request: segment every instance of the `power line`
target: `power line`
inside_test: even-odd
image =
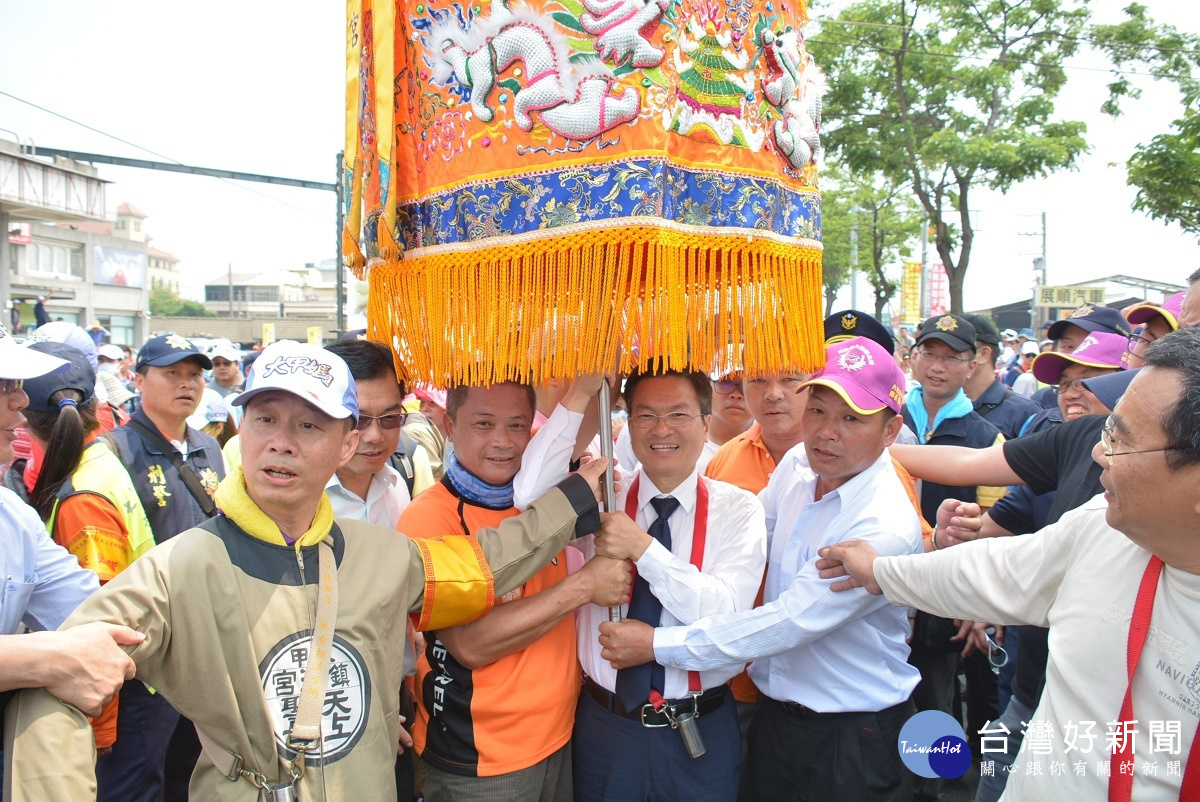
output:
[[[1027,64],[1040,67],[1052,66],[1071,71],[1097,72],[1111,74],[1144,76],[1157,79],[1161,77],[1151,73],[1124,69],[1089,67],[1061,64],[1047,64],[1030,59],[1006,58],[1008,62],[1018,64]],[[924,49],[904,48],[907,54],[928,56],[947,59],[991,63],[993,60],[986,57],[933,51]],[[808,39],[809,45],[825,42],[836,45],[857,46],[880,53],[888,53],[894,49],[875,45],[859,40],[851,40],[831,38],[823,33],[820,39]]]
[[[1119,48],[1133,50],[1154,50],[1161,53],[1178,53],[1186,55],[1200,56],[1200,50],[1184,48],[1176,48],[1150,44],[1136,44],[1102,43],[1096,40],[1083,37],[1075,37],[1059,34],[1054,38],[1081,43],[1088,44],[1098,47]],[[882,23],[863,21],[844,20],[832,18],[816,18],[813,20],[823,25],[833,24],[849,27],[869,27],[900,30],[916,31],[915,27],[892,23]]]
[[[161,153],[137,144],[73,118],[12,94],[0,89],[0,95],[4,96],[23,104],[113,140],[158,157],[176,165],[184,166],[183,162]],[[325,216],[317,214],[309,210],[225,178],[217,177],[218,180],[238,189],[245,191],[304,213],[315,218],[325,220]]]

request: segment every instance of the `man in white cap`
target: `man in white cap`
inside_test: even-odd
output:
[[[243,463],[217,490],[220,515],[152,550],[82,605],[64,626],[68,629],[90,621],[126,622],[147,636],[131,653],[140,676],[195,723],[205,749],[189,787],[193,798],[233,800],[285,799],[395,800],[393,768],[400,723],[396,710],[408,613],[418,615],[421,630],[468,622],[533,575],[575,535],[577,517],[587,532],[597,528],[596,499],[604,459],[590,464],[542,497],[529,511],[472,537],[410,540],[391,529],[334,517],[324,487],[337,467],[352,457],[359,438],[357,389],[343,359],[316,346],[284,341],[264,349],[247,388],[235,401],[246,408],[241,434]],[[94,795],[92,734],[85,716],[34,690],[16,697],[18,737],[12,750],[12,790],[17,799],[85,799]]]
[[[0,488],[0,576],[6,580],[0,598],[0,692],[0,705],[5,704],[13,689],[41,687],[84,712],[95,714],[134,672],[133,662],[116,644],[131,646],[140,642],[143,636],[123,626],[94,624],[62,632],[54,632],[71,611],[99,588],[95,573],[81,568],[76,558],[51,540],[36,512],[9,489]],[[23,389],[23,381],[69,368],[67,361],[18,346],[0,325],[0,464],[11,462],[15,430],[25,422],[21,412],[29,400]],[[23,625],[30,633],[17,635]]]
[[[243,386],[241,366],[242,352],[230,345],[220,345],[209,354],[212,362],[212,378],[207,387],[219,393],[222,398],[240,392]]]

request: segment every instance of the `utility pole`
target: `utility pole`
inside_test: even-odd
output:
[[[232,321],[234,317],[233,294],[232,273],[232,264],[230,260],[228,264],[228,280],[228,303],[229,317]]]
[[[865,213],[864,209],[855,204],[848,210],[852,216],[850,236],[851,254],[851,308],[858,310],[857,296],[858,262],[858,215]]]
[[[1022,236],[1040,236],[1041,242],[1041,256],[1033,258],[1033,266],[1035,273],[1035,282],[1030,309],[1030,328],[1034,328],[1036,324],[1038,293],[1038,287],[1048,284],[1047,273],[1047,216],[1044,211],[1040,213],[1041,231],[1034,231],[1018,232]]]

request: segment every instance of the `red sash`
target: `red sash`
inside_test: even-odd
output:
[[[691,549],[690,562],[699,571],[702,567],[706,539],[709,502],[709,491],[702,478],[698,476],[697,483],[697,501]],[[640,472],[634,479],[627,494],[625,513],[636,523],[638,492],[640,477]],[[688,675],[689,689],[690,693],[699,693],[702,689],[699,672],[689,670]]]
[[[1147,639],[1154,601],[1163,566],[1161,558],[1152,556],[1145,570],[1138,591],[1130,625],[1127,649],[1127,673],[1128,683],[1118,720],[1121,724],[1133,721],[1132,682],[1138,662]],[[1108,796],[1109,802],[1127,802],[1131,799],[1134,765],[1134,757],[1130,745],[1133,739],[1122,737],[1119,742],[1121,747],[1113,756],[1118,756],[1111,768]],[[1187,759],[1179,797],[1181,801],[1193,802],[1200,800],[1200,726],[1199,726]],[[1120,770],[1123,766],[1128,766],[1127,773]]]

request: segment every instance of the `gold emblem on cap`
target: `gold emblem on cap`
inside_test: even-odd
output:
[[[849,313],[845,313],[841,319],[841,325],[844,330],[849,331],[856,329],[858,317]]]
[[[1083,304],[1074,311],[1069,317],[1072,318],[1086,317],[1091,315],[1095,311],[1093,306],[1089,304]]]
[[[193,346],[188,340],[181,336],[176,334],[173,334],[166,337],[165,342],[168,345],[173,348],[184,350],[192,350]]]
[[[941,331],[953,331],[958,328],[958,324],[952,315],[946,315],[939,319],[936,324],[936,328]]]

